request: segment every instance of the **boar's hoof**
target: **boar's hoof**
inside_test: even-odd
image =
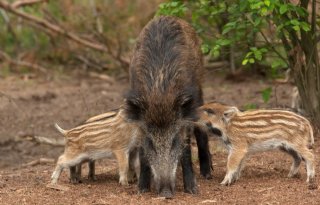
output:
[[[138,193],[140,194],[148,192],[150,192],[150,189],[146,188],[142,188],[144,189],[139,189]]]
[[[203,175],[206,180],[209,180],[213,178],[211,174],[209,173],[205,175]]]
[[[89,176],[88,179],[92,181],[97,181],[97,177],[95,176]]]
[[[197,186],[196,185],[190,188],[185,188],[185,191],[184,189],[185,193],[195,194],[198,194],[199,192]]]
[[[172,199],[173,198],[173,194],[172,191],[168,190],[169,189],[165,189],[161,191],[159,195],[161,197],[165,197],[165,199]]]

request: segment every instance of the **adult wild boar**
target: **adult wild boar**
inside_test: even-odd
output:
[[[184,187],[185,192],[192,193],[196,193],[197,189],[191,161],[190,138],[190,132],[194,131],[198,143],[201,172],[207,179],[211,176],[210,172],[211,164],[207,135],[196,128],[190,128],[190,120],[195,120],[196,116],[196,108],[203,104],[202,93],[200,82],[202,63],[200,48],[200,43],[193,28],[184,21],[174,17],[163,16],[154,19],[148,23],[139,35],[130,65],[130,89],[126,97],[126,105],[127,117],[138,122],[146,134],[142,139],[142,144],[140,149],[141,171],[139,182],[139,191],[144,192],[149,191],[151,172],[153,176],[156,189],[160,195],[170,199],[174,195],[177,164],[181,161],[183,173]]]

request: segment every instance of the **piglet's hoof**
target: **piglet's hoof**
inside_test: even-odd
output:
[[[308,184],[308,188],[309,190],[313,190],[318,189],[318,186],[316,182],[314,181],[316,180],[310,180]]]
[[[150,189],[144,188],[143,189],[139,189],[138,193],[141,194],[145,193],[150,192]]]

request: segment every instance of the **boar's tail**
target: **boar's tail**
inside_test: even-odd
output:
[[[55,127],[59,132],[65,136],[67,131],[63,129],[56,123],[55,122]]]

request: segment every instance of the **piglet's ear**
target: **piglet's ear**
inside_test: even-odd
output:
[[[231,119],[235,116],[237,112],[239,112],[238,108],[236,107],[232,107],[230,108],[224,112],[223,117],[223,118],[225,122],[229,122],[230,120]]]

